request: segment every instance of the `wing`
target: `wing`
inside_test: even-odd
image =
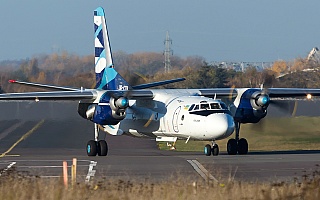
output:
[[[36,92],[16,93],[10,93],[0,94],[0,100],[33,100],[37,101],[42,100],[82,100],[86,99],[89,100],[93,100],[97,98],[97,93],[93,90],[83,91],[79,90],[77,91],[69,91],[49,92]]]
[[[316,89],[296,88],[270,88],[261,91],[263,91],[271,97],[269,98],[292,98],[303,97],[307,97],[307,95],[316,96],[316,97],[320,96],[320,89]],[[216,96],[218,98],[230,98],[237,97],[238,94],[243,94],[244,92],[243,91],[251,89],[255,91],[261,90],[261,88],[212,88],[210,89],[199,89],[199,95],[203,96],[212,97]]]
[[[298,97],[307,97],[307,95],[316,96],[320,96],[320,89],[314,89],[296,88],[270,88],[267,90],[267,94],[272,98],[286,98],[293,97],[291,98]]]
[[[216,96],[218,98],[232,98],[237,96],[238,94],[238,92],[236,88],[213,88],[209,89],[199,89],[199,95],[201,96],[212,97]]]
[[[178,78],[176,79],[167,80],[163,81],[150,83],[144,84],[133,86],[131,87],[134,89],[143,89],[159,86],[165,85],[167,84],[174,83],[186,80],[185,78]]]

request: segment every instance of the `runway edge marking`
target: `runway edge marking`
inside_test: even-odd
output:
[[[208,180],[208,179],[210,180],[214,180],[212,181],[218,182],[218,180],[207,171],[203,166],[203,165],[196,160],[187,160],[187,161],[194,169],[203,179]]]
[[[0,158],[4,157],[7,154],[16,146],[22,141],[28,137],[30,135],[36,130],[43,124],[45,120],[42,120],[37,124],[30,130],[26,133],[16,142],[5,152],[0,155]]]

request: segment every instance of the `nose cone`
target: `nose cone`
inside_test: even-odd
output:
[[[208,136],[212,137],[209,139],[222,139],[226,138],[232,134],[234,130],[235,126],[235,124],[232,116],[228,114],[212,114],[208,116],[207,127],[206,125],[207,129]]]

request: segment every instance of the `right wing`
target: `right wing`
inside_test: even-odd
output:
[[[80,90],[76,91],[69,91],[49,92],[36,92],[16,93],[8,93],[0,94],[0,100],[32,100],[36,101],[45,100],[82,100],[86,99],[89,100],[93,100],[97,98],[97,92],[93,90]]]

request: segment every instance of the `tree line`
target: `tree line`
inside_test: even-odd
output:
[[[162,53],[149,52],[145,52],[130,54],[120,51],[113,54],[115,67],[120,74],[132,85],[184,77],[187,81],[162,86],[162,88],[205,88],[228,87],[260,87],[262,83],[266,87],[289,87],[320,88],[320,67],[319,63],[300,58],[298,58],[291,62],[280,61],[276,61],[271,68],[259,71],[254,67],[247,67],[244,72],[238,72],[234,70],[208,64],[203,57],[193,56],[183,58],[176,56],[171,57],[171,66],[170,73],[164,73],[164,57]],[[39,55],[32,58],[18,61],[6,61],[0,63],[1,87],[1,92],[14,92],[37,91],[40,89],[33,89],[29,87],[8,84],[9,79],[65,86],[92,88],[95,86],[94,61],[94,55],[84,56],[79,56],[71,54],[67,52],[55,53],[48,55]]]

